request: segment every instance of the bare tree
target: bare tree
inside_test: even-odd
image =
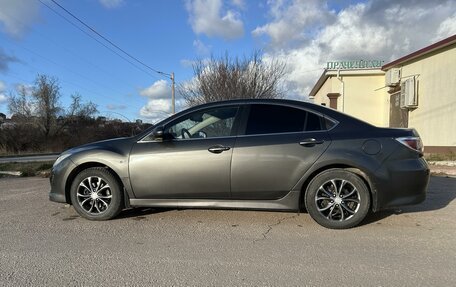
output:
[[[9,100],[9,109],[16,119],[25,120],[29,123],[36,123],[43,132],[44,136],[48,137],[57,117],[57,114],[63,110],[59,103],[60,95],[60,87],[56,78],[51,77],[44,75],[38,75],[35,81],[35,85],[31,89],[31,90],[24,86],[19,87],[16,95],[12,94]]]
[[[27,88],[23,85],[17,86],[17,94],[10,94],[8,104],[8,108],[10,112],[20,119],[30,119],[32,115],[33,107],[33,103],[31,99],[31,96]]]
[[[75,94],[71,96],[72,100],[72,103],[71,103],[67,112],[67,117],[73,117],[75,116],[81,118],[88,118],[93,116],[98,113],[97,105],[90,101],[86,103],[82,103],[81,99],[81,95],[77,94]]]
[[[279,98],[283,97],[283,91],[280,84],[285,74],[285,63],[276,59],[272,59],[267,61],[263,60],[261,53],[256,50],[251,57],[237,58],[239,57],[232,58],[226,53],[224,57],[216,58],[212,56],[209,60],[198,59],[193,65],[193,69],[195,77],[193,81],[189,83],[180,84],[178,88],[180,93],[185,100],[187,105],[192,106],[209,102],[234,99],[252,98],[263,99]]]
[[[55,125],[58,114],[63,111],[63,107],[60,105],[59,100],[61,96],[60,91],[60,87],[58,81],[55,77],[51,77],[46,75],[38,75],[35,81],[35,86],[33,90],[32,95],[35,101],[35,105],[36,109],[35,113],[39,120],[39,123],[43,131],[46,138],[50,135],[52,129]]]
[[[14,154],[26,152],[60,152],[68,148],[94,141],[120,136],[129,136],[137,125],[136,124],[111,121],[107,122],[96,121],[94,117],[97,112],[97,105],[92,102],[84,102],[79,94],[72,95],[70,104],[66,107],[60,104],[60,87],[56,78],[43,75],[38,75],[33,86],[20,86],[9,98],[9,110],[12,115],[12,123],[7,125],[3,124],[0,127],[0,154]],[[0,112],[0,119],[7,117]],[[140,129],[144,129],[147,125],[141,125]]]
[[[90,101],[86,103],[82,103],[81,96],[82,95],[76,94],[71,95],[72,101],[70,105],[65,114],[60,117],[56,128],[56,134],[59,134],[72,123],[77,123],[77,125],[81,125],[89,119],[91,119],[94,115],[98,113],[97,105]]]
[[[89,102],[84,104],[81,100],[81,96],[77,94],[72,96],[72,102],[67,110],[60,104],[60,87],[57,78],[45,75],[38,75],[32,88],[28,88],[24,86],[20,86],[16,95],[12,94],[9,100],[9,109],[11,114],[14,114],[15,119],[28,124],[35,124],[41,131],[45,139],[47,139],[61,132],[71,119],[72,122],[76,118],[81,119],[89,118],[98,112],[96,104]],[[61,120],[56,120],[60,117]]]

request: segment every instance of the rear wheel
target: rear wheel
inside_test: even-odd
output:
[[[72,184],[70,194],[72,203],[75,209],[81,216],[91,220],[107,220],[113,218],[122,210],[122,194],[120,186],[113,174],[107,169],[99,167],[85,169],[77,175]]]
[[[362,179],[354,173],[341,169],[330,169],[319,174],[310,182],[305,195],[305,205],[308,212],[316,222],[325,227],[335,229],[344,229],[353,227],[359,224],[367,215],[370,207],[370,196],[368,188]]]

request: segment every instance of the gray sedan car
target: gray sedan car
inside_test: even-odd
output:
[[[412,129],[379,128],[329,108],[304,102],[285,100],[237,100],[207,104],[191,108],[162,121],[138,136],[101,141],[74,148],[61,154],[52,168],[50,200],[72,204],[80,215],[90,220],[106,220],[114,217],[125,208],[141,206],[154,207],[193,208],[260,209],[297,211],[305,208],[312,218],[321,225],[330,228],[348,228],[358,225],[369,212],[395,206],[420,203],[424,200],[429,177],[429,168],[422,156],[422,144],[418,133]]]

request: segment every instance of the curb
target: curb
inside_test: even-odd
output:
[[[0,171],[0,175],[18,176],[20,176],[23,174],[19,171]]]

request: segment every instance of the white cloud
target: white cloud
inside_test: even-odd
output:
[[[20,83],[15,85],[15,89],[17,93],[24,93],[29,96],[32,94],[34,87],[32,84],[28,84]]]
[[[149,97],[149,98],[153,99],[170,98],[171,96],[171,88],[165,80],[159,80],[155,82],[150,86],[144,89],[143,89],[139,92],[141,96]]]
[[[231,1],[232,5],[233,5],[241,9],[245,9],[246,6],[245,1],[246,0],[233,0]]]
[[[179,61],[181,62],[180,63],[183,67],[187,68],[191,68],[195,62],[194,60],[184,59],[183,59]]]
[[[2,81],[0,81],[0,105],[7,103],[8,99],[8,98],[5,93],[6,87],[5,83]]]
[[[272,18],[271,22],[256,28],[251,32],[255,36],[268,35],[273,43],[271,44],[277,47],[282,47],[290,45],[295,41],[302,41],[307,39],[313,35],[311,35],[314,29],[321,25],[332,21],[335,17],[334,12],[328,10],[324,1],[316,0],[295,0],[290,4],[284,1],[267,1],[270,8],[269,14]]]
[[[100,3],[106,8],[110,9],[119,7],[124,4],[124,0],[99,0]]]
[[[172,111],[171,94],[171,88],[165,80],[158,80],[148,87],[139,91],[140,95],[148,98],[148,101],[145,106],[142,107],[139,112],[141,117],[148,119],[153,122],[155,122],[161,119],[165,118],[170,115]]]
[[[19,60],[15,57],[7,54],[4,51],[0,46],[0,72],[3,71],[7,71],[8,69],[9,64],[15,62],[19,62]]]
[[[166,115],[171,113],[171,100],[169,99],[152,99],[147,102],[147,104],[140,109],[140,114],[142,117],[151,118],[158,118],[162,115],[166,116]]]
[[[244,26],[238,11],[231,9],[227,10],[223,8],[223,4],[222,0],[186,0],[186,7],[189,13],[189,18],[193,31],[197,34],[204,34],[210,37],[220,37],[226,39],[233,39],[241,37],[244,33]]]
[[[449,17],[440,24],[437,33],[436,37],[432,40],[436,41],[441,40],[445,38],[456,34],[456,13],[455,13],[450,17]]]
[[[122,104],[107,104],[106,107],[108,110],[123,110],[127,108],[127,106]]]
[[[0,92],[0,105],[7,103],[8,99],[8,97],[4,94]]]
[[[326,61],[366,59],[391,61],[435,42],[434,37],[441,39],[456,33],[456,7],[452,1],[441,1],[437,3],[423,0],[405,1],[371,0],[365,3],[349,5],[338,12],[332,10],[320,1],[308,1],[294,0],[292,1],[268,1],[269,13],[272,17],[271,22],[258,27],[251,33],[256,36],[267,36],[270,40],[265,60],[277,58],[286,62],[288,71],[286,78],[286,86],[290,96],[305,99],[325,67]]]
[[[207,56],[210,54],[211,46],[206,45],[200,40],[194,40],[193,43],[193,47],[195,48],[197,55],[202,56],[202,57]]]
[[[387,39],[391,38],[393,31],[387,29],[383,26],[373,24],[365,21],[363,17],[366,12],[367,7],[363,4],[359,4],[341,11],[338,16],[337,21],[333,24],[326,27],[318,36],[315,40],[321,47],[330,47],[332,57],[361,57],[382,54],[388,44]]]
[[[0,0],[0,22],[2,27],[5,32],[14,37],[18,37],[22,36],[23,32],[34,22],[38,19],[39,8],[40,2],[33,0]]]

